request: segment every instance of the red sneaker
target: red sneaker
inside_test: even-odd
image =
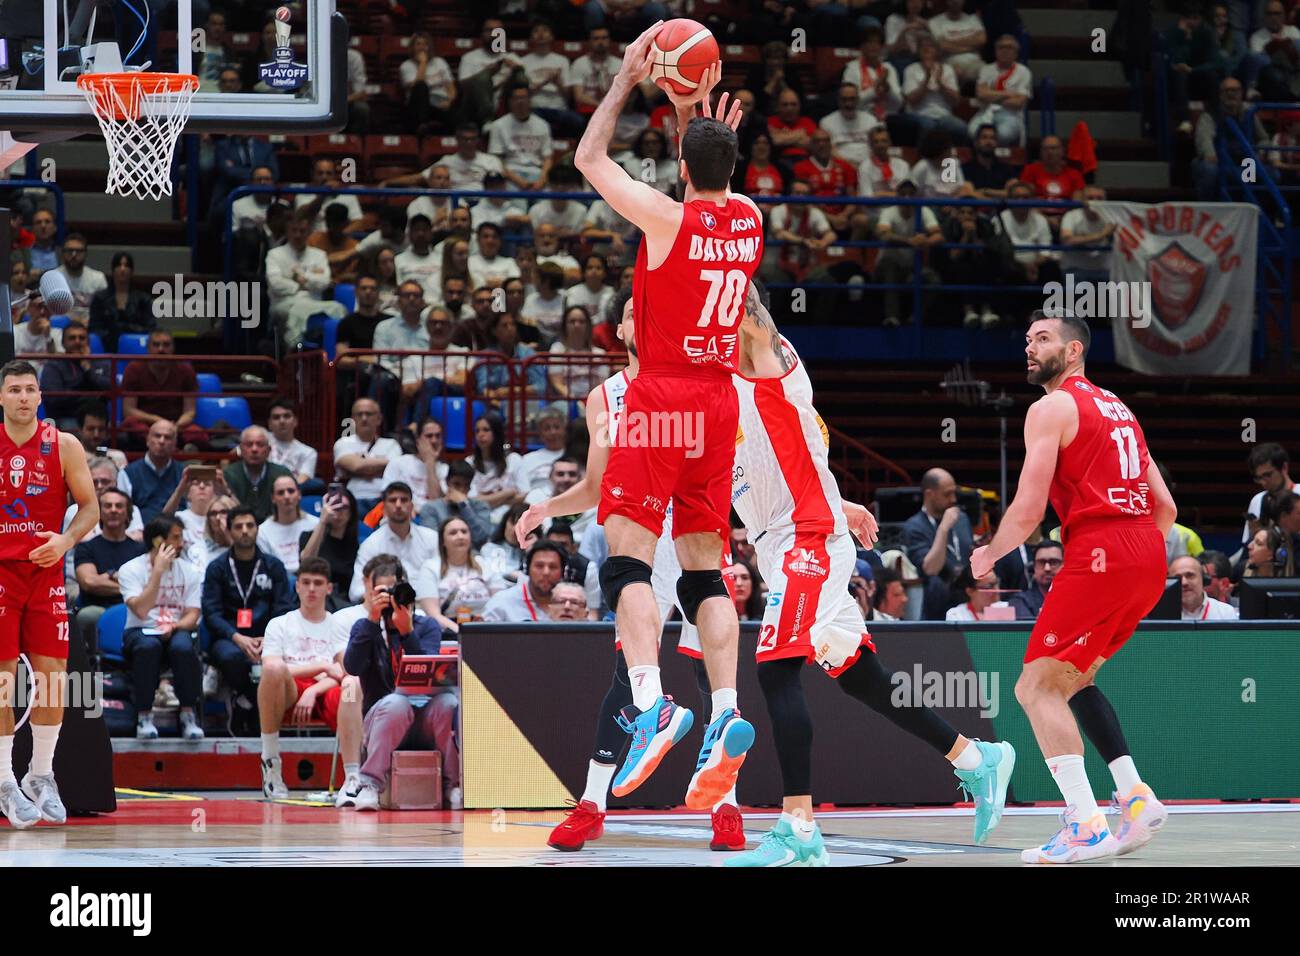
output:
[[[586,841],[599,839],[603,834],[603,822],[607,813],[598,809],[592,801],[583,800],[567,812],[566,819],[554,828],[548,841],[548,846],[563,851],[576,851],[582,849]]]
[[[737,807],[725,804],[712,812],[713,837],[709,849],[716,851],[738,851],[745,849],[746,841],[743,829],[743,818]]]

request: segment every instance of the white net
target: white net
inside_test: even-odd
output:
[[[189,118],[192,99],[198,88],[198,77],[178,74],[149,73],[85,74],[77,80],[98,120],[108,148],[109,166],[106,193],[154,200],[173,194],[171,171],[176,143]]]

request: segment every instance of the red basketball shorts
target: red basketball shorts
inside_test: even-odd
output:
[[[1130,639],[1138,624],[1159,600],[1166,583],[1165,544],[1155,524],[1114,520],[1089,523],[1070,532],[1066,541],[1064,565],[1054,579],[1029,640],[1024,659],[1026,663],[1045,656],[1069,662],[1085,673],[1098,657],[1109,659]]]
[[[658,376],[635,378],[626,390],[624,408],[602,483],[598,520],[602,524],[610,514],[626,517],[656,534],[661,534],[667,504],[673,502],[673,539],[685,534],[712,532],[727,540],[729,529],[731,478],[738,427],[738,398],[730,379]]]
[[[16,660],[22,652],[29,656],[45,656],[67,661],[69,647],[69,623],[65,593],[64,562],[60,561],[53,567],[43,569],[27,560],[0,560],[0,660]]]
[[[337,732],[339,707],[342,694],[341,686],[335,685],[318,696],[313,709],[312,717],[327,724],[332,731]],[[316,683],[315,679],[304,677],[294,677],[299,699],[305,691]],[[286,723],[291,721],[294,708],[290,706],[285,712],[284,719]]]

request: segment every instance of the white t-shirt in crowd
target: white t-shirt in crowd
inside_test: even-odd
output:
[[[910,65],[904,70],[903,85],[903,95],[907,96],[924,87],[928,90],[921,100],[914,105],[907,105],[907,111],[913,114],[935,118],[943,118],[953,115],[947,99],[940,90],[929,86],[929,72],[919,61]],[[958,82],[955,72],[949,64],[940,64],[940,86],[958,90]]]
[[[520,476],[524,486],[522,490],[527,493],[539,488],[550,488],[550,470],[553,463],[564,454],[564,449],[550,450],[544,447],[528,453],[522,457],[520,468]]]
[[[954,41],[974,36],[984,32],[984,27],[979,15],[964,13],[955,19],[949,18],[945,12],[931,18],[928,22],[930,32],[938,41]]]
[[[346,650],[352,629],[356,622],[367,617],[367,610],[364,604],[357,603],[340,609],[330,614],[331,637],[333,645]],[[364,584],[361,591],[364,593]]]
[[[601,286],[598,291],[592,292],[583,282],[564,290],[563,295],[565,309],[575,306],[581,306],[586,309],[592,320],[593,326],[598,325],[604,320],[605,310],[614,295],[614,289],[609,286]]]
[[[859,88],[859,107],[862,112],[868,113],[881,120],[884,115],[898,112],[902,105],[900,84],[897,72],[893,65],[883,61],[878,67],[863,63],[862,57],[858,57],[846,64],[841,77],[841,84],[851,84]],[[882,69],[886,78],[887,91],[882,99],[876,89]]]
[[[528,214],[534,230],[543,225],[551,225],[561,232],[579,232],[587,216],[587,206],[575,200],[564,200],[558,201],[547,199],[533,203]],[[563,207],[557,204],[563,201]]]
[[[614,77],[622,67],[622,58],[608,53],[602,60],[587,54],[574,61],[569,71],[569,86],[574,87],[581,87],[585,93],[600,101],[608,93]]]
[[[1029,97],[1033,96],[1033,74],[1025,65],[1017,62],[1012,66],[1012,71],[1003,84],[1002,90]],[[1006,71],[996,63],[983,65],[977,77],[977,86],[996,87],[999,78]],[[1025,110],[1024,106],[1013,110],[999,103],[987,107],[985,112],[1005,111],[1010,113],[1023,114]]]
[[[546,54],[529,53],[521,58],[525,73],[532,81],[537,81],[545,72],[554,74],[532,93],[531,102],[533,107],[543,109],[566,109],[568,105],[566,97],[570,81],[570,61],[560,53],[553,52]]]
[[[1270,42],[1276,39],[1282,39],[1294,41],[1300,40],[1300,28],[1290,24],[1283,26],[1280,35],[1274,35],[1266,28],[1262,28],[1251,34],[1249,41],[1250,50],[1255,53],[1262,53]]]
[[[1202,606],[1192,611],[1181,610],[1181,621],[1216,621],[1239,620],[1239,610],[1228,603],[1221,602],[1206,595]]]
[[[1041,256],[1055,254],[1043,249],[1028,249],[1021,251],[1019,247],[1048,245],[1052,243],[1050,227],[1045,217],[1035,210],[1030,210],[1027,219],[1023,222],[1018,222],[1015,218],[1011,209],[999,213],[999,220],[1007,235],[1017,249],[1014,255],[1017,261],[1023,264],[1033,263]]]
[[[402,455],[402,448],[394,439],[378,437],[372,442],[364,441],[354,434],[338,439],[335,443],[333,450],[334,462],[338,461],[340,457],[350,454],[359,454],[366,458],[383,458],[391,462]],[[372,499],[380,496],[385,485],[382,475],[371,478],[353,477],[347,482],[347,487],[357,499]]]
[[[554,337],[560,334],[561,330],[565,299],[561,292],[550,299],[545,298],[537,291],[528,294],[520,311],[520,318],[526,323],[534,326],[549,336]]]
[[[400,377],[402,384],[421,382],[431,377],[455,384],[463,383],[469,359],[447,356],[405,356],[402,360]],[[437,351],[450,352],[468,352],[467,347],[450,344]]]
[[[891,237],[895,238],[908,239],[914,235],[916,230],[915,221],[915,207],[890,206],[883,210],[877,225],[889,225]],[[923,232],[928,232],[932,229],[938,227],[938,220],[934,212],[929,207],[921,207],[922,225]]]
[[[274,516],[270,517],[259,526],[257,544],[260,549],[278,558],[285,566],[286,570],[292,574],[297,574],[300,559],[299,542],[301,532],[311,532],[320,521],[317,516],[304,512],[293,523],[285,524],[276,521]]]
[[[530,181],[536,180],[540,175],[543,163],[552,153],[554,149],[549,125],[540,117],[534,114],[522,121],[507,113],[488,125],[489,136],[488,151],[501,158],[506,169]]]
[[[448,168],[453,189],[481,190],[484,188],[484,179],[490,173],[501,173],[503,169],[501,161],[498,157],[479,149],[471,159],[466,159],[457,152],[444,157],[424,171],[425,178],[428,178],[435,165]]]
[[[881,124],[874,114],[858,110],[852,118],[847,118],[837,109],[821,119],[819,126],[831,136],[832,148],[834,153],[853,165],[858,166],[870,156],[869,137],[870,131]]]
[[[954,197],[965,184],[965,178],[959,161],[952,157],[950,179],[945,179],[944,159],[940,159],[937,164],[928,160],[919,160],[910,172],[910,178],[917,187],[918,198]]]
[[[421,78],[428,87],[430,105],[439,110],[446,109],[451,100],[447,84],[453,80],[453,74],[446,60],[437,56],[430,56],[426,63],[423,77],[418,76],[418,67],[414,59],[408,59],[399,65],[399,78],[403,89],[407,89]]]
[[[505,472],[499,473],[496,465],[491,462],[485,462],[486,471],[482,472],[476,470],[471,483],[470,497],[481,497],[510,489],[519,492],[528,490],[521,472],[523,458],[517,452],[510,452],[506,457]],[[473,458],[466,460],[473,464]]]
[[[507,217],[519,218],[527,218],[527,206],[523,200],[509,200],[493,202],[485,198],[475,204],[471,209],[471,226],[475,231],[483,222],[491,222],[505,229]]]
[[[803,238],[819,238],[832,228],[824,212],[816,206],[800,204],[796,209],[789,204],[782,204],[772,209],[769,218],[769,224],[773,235],[782,230],[788,230]]]
[[[500,286],[508,279],[520,277],[520,270],[515,260],[503,255],[498,255],[490,260],[479,254],[469,256],[468,267],[471,291],[485,285],[493,287]]]
[[[859,196],[872,196],[884,191],[893,192],[897,190],[898,183],[907,178],[910,172],[910,165],[900,157],[891,156],[886,164],[878,165],[872,156],[868,156],[858,167]],[[889,174],[887,179],[883,167],[887,167]]]
[[[270,207],[270,202],[259,203],[258,199],[269,199],[269,197],[258,194],[242,196],[234,202],[232,209],[233,224],[236,230],[243,228],[260,228],[265,225],[267,213]]]
[[[315,664],[329,665],[346,647],[346,641],[340,644],[337,639],[330,612],[326,612],[323,620],[316,622],[308,621],[303,615],[301,609],[296,609],[269,621],[265,630],[262,657],[282,657],[286,665]]]
[[[412,248],[398,254],[395,258],[398,285],[410,279],[419,282],[423,287],[426,301],[436,301],[440,298],[439,277],[441,266],[441,259],[433,253],[432,249],[424,255],[419,254]]]
[[[270,439],[270,461],[288,468],[294,475],[305,474],[310,478],[315,476],[318,455],[317,451],[296,438],[289,442],[282,442],[273,436]]]
[[[337,203],[345,206],[348,211],[348,222],[363,219],[364,213],[356,195],[352,194],[345,194],[331,195],[325,194],[321,203],[319,212],[313,224],[313,232],[324,231],[326,227],[324,215],[324,211],[329,205]],[[323,194],[299,194],[295,201],[295,208],[307,205]]]
[[[385,485],[395,481],[403,481],[411,487],[414,508],[417,514],[429,498],[427,465],[414,454],[404,454],[396,459],[390,461],[383,475],[383,481]],[[435,465],[440,487],[440,495],[445,493],[449,464],[443,460]],[[419,362],[418,357],[413,360]]]
[[[154,603],[146,618],[139,618],[128,605],[126,627],[156,628],[162,624],[174,624],[191,608],[201,608],[202,573],[186,560],[177,559],[161,577]],[[118,580],[123,600],[135,598],[144,591],[151,573],[150,554],[143,554],[123,564],[118,573]]]
[[[1099,216],[1090,220],[1085,210],[1081,208],[1067,210],[1062,218],[1060,227],[1063,241],[1067,232],[1072,236],[1088,235],[1104,227],[1106,220]],[[1067,251],[1062,253],[1061,268],[1067,272],[1076,269],[1108,269],[1109,251],[1104,250],[1094,251]]]
[[[390,554],[398,557],[409,581],[426,560],[438,555],[438,533],[432,529],[411,523],[407,536],[403,539],[393,532],[389,525],[384,524],[374,531],[360,546],[354,565],[354,572],[349,594],[349,600],[360,601],[364,594],[364,567],[371,558],[381,554]]]

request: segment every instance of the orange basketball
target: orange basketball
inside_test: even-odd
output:
[[[697,89],[706,69],[721,58],[717,41],[707,27],[696,21],[688,19],[674,19],[663,24],[652,43],[655,57],[650,77],[658,86],[682,94],[689,94]]]

